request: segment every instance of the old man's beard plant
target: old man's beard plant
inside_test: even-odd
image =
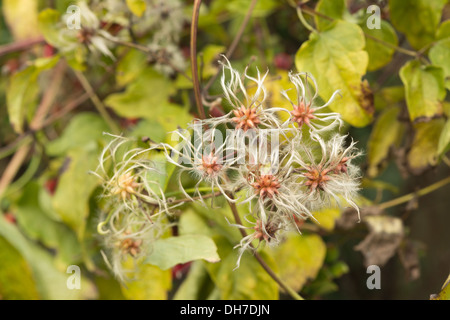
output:
[[[99,232],[105,235],[112,258],[104,255],[117,275],[122,273],[119,267],[126,257],[137,259],[143,255],[152,255],[151,243],[163,234],[176,220],[173,213],[183,214],[182,208],[177,207],[194,201],[212,209],[219,202],[224,200],[241,212],[244,222],[238,217],[234,217],[236,221],[229,221],[229,227],[248,231],[237,245],[236,269],[240,264],[242,255],[247,251],[257,250],[262,245],[276,245],[282,242],[284,234],[292,230],[300,231],[303,220],[314,219],[314,212],[333,206],[352,206],[360,213],[355,201],[359,189],[360,169],[352,162],[359,154],[354,142],[338,132],[342,122],[338,113],[328,112],[327,106],[339,95],[337,90],[326,104],[319,104],[319,93],[317,84],[312,75],[304,73],[289,73],[289,79],[294,87],[281,93],[286,99],[286,105],[269,106],[269,93],[265,85],[268,72],[263,75],[256,69],[256,76],[249,75],[246,68],[242,75],[224,58],[221,84],[224,94],[224,105],[228,104],[231,109],[227,114],[216,118],[196,119],[184,130],[180,129],[172,133],[172,143],[152,143],[151,147],[120,151],[120,146],[125,145],[126,138],[117,137],[106,150],[111,154],[121,154],[120,161],[112,161],[103,154],[97,175],[105,181],[106,218],[99,225]],[[152,172],[158,172],[157,166],[148,159],[149,154],[156,152],[163,156],[166,162],[175,166],[178,190],[169,193],[185,196],[181,199],[169,197],[163,186],[151,180]],[[188,177],[194,180],[193,186],[186,187],[184,183]],[[110,161],[112,168],[107,174],[104,163]]]

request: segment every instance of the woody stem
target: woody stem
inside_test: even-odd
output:
[[[304,298],[299,295],[296,291],[291,288],[280,278],[276,274],[267,264],[259,254],[258,252],[254,251],[254,256],[261,266],[277,284],[295,300],[304,300]],[[240,218],[239,213],[234,202],[228,201],[228,203],[231,209],[236,223],[242,226],[242,222]],[[239,230],[243,238],[247,236],[246,231],[240,228]],[[234,196],[231,194],[229,194],[230,199],[234,199]],[[251,243],[250,246],[253,250],[254,248]]]

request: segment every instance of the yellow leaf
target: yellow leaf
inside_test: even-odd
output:
[[[142,17],[146,9],[146,2],[143,0],[126,0],[127,5],[131,12],[138,17]]]
[[[9,28],[15,39],[16,40],[22,40],[24,39],[35,38],[41,35],[38,26],[38,0],[7,0],[2,3],[4,17]]]
[[[314,234],[308,235],[301,235],[294,233],[287,237],[287,240],[279,246],[274,248],[268,248],[267,252],[274,260],[278,266],[279,272],[278,272],[282,280],[294,290],[299,291],[307,281],[316,277],[324,262],[326,251],[326,245],[320,236]]]
[[[163,300],[167,299],[167,293],[171,288],[171,269],[163,271],[158,267],[146,264],[148,265],[141,265],[134,275],[128,275],[132,279],[136,279],[121,285],[122,292],[125,298],[132,300]],[[132,263],[134,263],[131,257],[124,262],[124,268],[131,268]]]

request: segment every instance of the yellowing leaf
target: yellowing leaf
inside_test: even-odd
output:
[[[2,2],[3,13],[7,24],[13,35],[16,40],[22,40],[26,39],[39,37],[41,35],[38,26],[38,0],[8,0]]]
[[[122,293],[126,299],[133,300],[166,300],[168,292],[171,288],[172,282],[171,275],[171,271],[169,270],[164,271],[157,267],[152,265],[141,265],[137,271],[129,277],[134,279],[121,286]],[[124,262],[126,264],[132,264],[133,262],[131,258]]]
[[[342,98],[338,96],[330,106],[332,110],[340,113],[345,121],[356,127],[362,127],[370,123],[373,111],[370,106],[364,108],[367,97],[365,96],[366,90],[361,81],[362,76],[366,73],[368,62],[368,54],[364,50],[365,42],[363,32],[357,25],[343,21],[336,21],[320,33],[312,33],[309,40],[303,43],[296,55],[295,60],[296,66],[298,71],[305,71],[311,73],[316,79],[318,84],[319,94],[324,100],[328,100],[336,90],[340,90]]]
[[[383,168],[384,162],[388,155],[391,146],[398,145],[403,135],[404,129],[404,125],[397,119],[400,112],[400,108],[396,107],[392,107],[385,110],[379,117],[373,128],[368,144],[368,160],[369,164],[368,173],[370,177],[378,176],[379,170]]]
[[[447,152],[450,148],[450,120],[447,120],[443,128],[439,139],[438,146],[438,152],[437,150],[438,155],[441,155]]]
[[[426,123],[419,123],[414,126],[416,131],[412,146],[412,147],[407,157],[409,166],[413,172],[420,173],[430,166],[437,165],[438,145],[439,140],[444,124],[444,119],[436,119]]]
[[[416,60],[411,60],[402,67],[400,71],[400,77],[405,86],[405,92],[407,105],[411,121],[414,121],[423,118],[431,118],[442,114],[442,101],[445,97],[444,77],[444,73],[442,68],[434,66],[422,66],[420,62]]]
[[[334,229],[336,220],[341,216],[341,209],[336,207],[334,208],[325,208],[319,211],[317,211],[313,213],[314,217],[317,221],[318,222],[314,221],[316,223],[322,228],[330,231]]]
[[[299,291],[308,280],[315,279],[324,262],[326,251],[326,245],[320,236],[314,234],[308,235],[300,235],[296,233],[293,233],[288,236],[286,241],[282,243],[277,247],[268,249],[268,252],[274,259],[278,267],[281,279],[295,291]]]
[[[20,254],[10,243],[0,236],[0,296],[6,300],[35,300],[39,299],[39,294],[36,288],[36,285],[30,267]],[[4,219],[1,216],[0,219]]]

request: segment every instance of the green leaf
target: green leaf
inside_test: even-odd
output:
[[[256,4],[254,9],[252,13],[252,18],[263,18],[269,15],[279,4],[276,0],[259,0]],[[233,14],[245,15],[247,13],[249,4],[247,0],[236,0],[232,1],[226,1],[226,8]]]
[[[266,252],[272,257],[278,266],[279,274],[282,280],[295,291],[300,291],[304,284],[309,280],[315,279],[324,262],[326,251],[326,245],[320,236],[314,234],[308,235],[300,235],[296,233],[292,233],[287,237],[286,241],[282,243],[277,247],[271,248]]]
[[[116,80],[117,84],[121,87],[126,85],[132,82],[144,71],[147,64],[147,55],[141,51],[135,50],[129,50],[119,62],[117,66],[116,76]]]
[[[107,97],[105,101],[106,105],[114,109],[115,112],[121,116],[129,118],[144,118],[150,120],[157,120],[168,131],[173,131],[179,126],[184,127],[192,119],[187,110],[179,106],[169,102],[170,95],[174,93],[174,87],[170,81],[155,71],[151,68],[146,68],[136,80],[129,84],[125,92],[112,94]]]
[[[368,144],[368,161],[369,165],[368,170],[368,176],[373,177],[378,176],[380,168],[384,166],[384,162],[388,155],[390,148],[399,144],[403,135],[404,130],[404,126],[398,119],[401,110],[397,107],[393,107],[387,109],[381,113],[373,128]]]
[[[373,71],[379,69],[383,67],[391,61],[392,57],[395,52],[395,49],[377,41],[370,37],[372,37],[381,40],[394,46],[398,46],[398,39],[395,30],[387,21],[381,20],[380,29],[369,29],[366,23],[362,24],[361,26],[366,35],[366,45],[365,50],[369,53],[369,58],[368,71]]]
[[[67,159],[68,163],[66,171],[60,177],[57,189],[53,197],[53,206],[55,210],[59,215],[64,223],[71,227],[76,233],[79,239],[83,239],[82,238],[86,224],[86,220],[89,214],[89,199],[92,193],[99,183],[98,178],[89,174],[89,171],[94,170],[98,164],[97,156],[98,152],[96,145],[89,149],[73,149],[67,153]]]
[[[53,256],[39,245],[29,240],[13,225],[9,223],[4,219],[0,219],[0,235],[6,239],[11,244],[13,244],[16,249],[28,263],[32,270],[33,277],[35,281],[41,299],[56,300],[79,299],[96,299],[96,292],[91,282],[81,274],[80,290],[70,290],[67,286],[67,281],[70,275],[65,271],[68,266],[64,266],[64,269],[59,269],[55,266]]]
[[[411,121],[427,119],[442,115],[442,101],[445,97],[444,77],[444,73],[442,68],[434,66],[422,66],[420,62],[416,60],[412,60],[405,64],[400,71],[400,76],[402,81],[405,86],[405,92],[407,105]]]
[[[18,224],[28,237],[36,241],[39,241],[47,247],[55,250],[64,262],[71,264],[79,262],[81,255],[81,250],[74,233],[66,226],[49,218],[43,211],[39,203],[39,196],[41,189],[37,182],[30,182],[25,188],[15,207],[15,211]]]
[[[210,276],[213,281],[220,292],[220,300],[275,300],[279,298],[278,285],[266,272],[252,255],[248,253],[244,253],[241,260],[240,267],[235,269],[238,256],[238,251],[233,249],[232,244],[224,237],[216,237],[215,241],[219,249],[219,253],[222,258],[221,264],[206,264]],[[261,256],[270,268],[276,273],[278,272],[276,263],[271,256],[263,252],[259,252]]]
[[[61,156],[66,154],[70,150],[77,148],[82,148],[86,146],[90,147],[90,143],[96,143],[103,138],[103,133],[108,131],[109,127],[99,115],[87,112],[85,113],[80,113],[74,116],[59,138],[49,142],[46,146],[46,151],[49,156]]]
[[[347,11],[346,7],[345,0],[320,0],[317,5],[315,10],[320,13],[335,20],[342,19]],[[315,21],[317,29],[321,31],[324,30],[334,22],[328,19],[320,17],[319,15],[315,15]]]
[[[412,47],[417,50],[422,48],[434,41],[437,28],[441,19],[442,10],[447,1],[448,0],[416,0],[412,1],[396,0],[390,0],[389,4],[390,10],[390,15],[392,23],[397,30],[405,34]]]
[[[448,151],[450,150],[450,120],[447,120],[442,130],[441,134],[439,138],[438,147],[438,152],[437,150],[438,155],[440,155],[444,154]]]
[[[37,100],[40,89],[38,79],[39,75],[45,70],[52,68],[58,61],[59,57],[56,56],[51,58],[35,60],[32,64],[23,70],[18,72],[12,76],[6,91],[6,100],[10,122],[14,129],[18,133],[23,133],[23,128],[25,120],[30,121],[35,108],[37,104]]]
[[[55,47],[59,47],[65,44],[60,36],[60,30],[56,26],[61,20],[61,14],[56,10],[48,8],[39,13],[38,22],[39,20],[39,28],[43,35],[46,41],[50,44]]]
[[[297,70],[309,72],[316,78],[318,84],[320,96],[325,100],[329,99],[336,90],[340,90],[342,98],[338,97],[335,100],[330,106],[332,110],[340,113],[345,121],[356,127],[362,127],[370,123],[373,111],[370,107],[366,109],[362,107],[366,99],[365,95],[366,87],[361,83],[361,78],[366,72],[368,61],[368,54],[363,50],[365,43],[363,32],[357,25],[343,21],[336,21],[321,33],[312,33],[309,40],[303,43],[296,55],[295,60]]]
[[[0,237],[0,297],[5,300],[37,300],[40,298],[30,267],[17,250],[7,241],[2,237]],[[4,219],[1,216],[0,219]]]
[[[405,90],[403,84],[398,86],[386,87],[378,90],[374,96],[374,104],[376,110],[383,110],[393,106],[396,104],[405,100]]]
[[[127,300],[163,300],[167,299],[167,294],[170,289],[172,284],[171,271],[167,270],[164,271],[157,267],[152,265],[141,265],[138,271],[133,274],[130,274],[130,278],[136,279],[121,285],[122,293]],[[129,263],[130,267],[134,263],[131,258],[124,263]]]
[[[212,239],[203,235],[182,235],[182,236],[159,239],[153,244],[153,248],[151,253],[147,259],[147,263],[157,266],[164,270],[168,269],[178,264],[186,263],[187,262],[202,259],[214,263],[220,261],[220,257],[217,253],[217,247]]]
[[[446,86],[450,91],[450,33],[448,38],[439,41],[430,49],[429,53],[429,57],[433,65],[441,67],[444,71],[444,75],[446,79]]]
[[[436,40],[438,40],[445,39],[450,37],[450,20],[447,20],[443,22],[442,23],[439,27],[436,33]]]
[[[131,12],[138,17],[142,17],[142,16],[146,10],[146,4],[145,0],[126,0],[126,3]]]
[[[415,126],[415,135],[410,152],[408,153],[407,158],[409,166],[413,172],[419,174],[429,167],[437,164],[438,154],[438,145],[442,130],[444,126],[444,119],[435,119],[425,123],[417,123]]]

